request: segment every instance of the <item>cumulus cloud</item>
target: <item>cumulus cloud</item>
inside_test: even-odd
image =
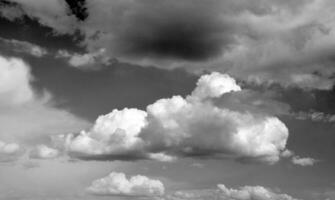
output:
[[[52,159],[58,157],[60,154],[60,152],[56,149],[49,147],[45,145],[37,145],[35,148],[30,151],[30,158],[43,159]]]
[[[34,93],[30,85],[31,78],[30,71],[26,64],[23,60],[19,59],[11,58],[5,58],[0,56],[0,105],[16,105],[26,103],[34,98]]]
[[[227,158],[263,161],[269,163],[276,163],[280,158],[282,153],[286,148],[286,144],[289,134],[288,130],[284,123],[274,116],[270,116],[263,112],[255,112],[251,110],[238,111],[230,109],[222,103],[218,106],[212,103],[214,99],[225,98],[226,94],[241,92],[241,88],[236,83],[234,79],[225,74],[211,73],[200,78],[192,94],[186,97],[176,96],[164,99],[160,99],[147,107],[146,112],[135,108],[119,110],[114,110],[109,114],[100,116],[90,130],[81,132],[77,134],[59,135],[56,140],[72,155],[84,159],[154,159],[164,161],[171,161],[178,157],[209,157],[222,159]]]
[[[306,157],[307,158],[302,158],[298,156],[293,156],[292,159],[292,163],[296,165],[305,166],[312,166],[318,161],[312,158]]]
[[[84,127],[88,127],[90,123],[73,115],[67,111],[55,107],[52,97],[47,91],[39,93],[32,86],[33,76],[31,75],[29,65],[19,58],[7,58],[0,56],[0,136],[0,140],[7,141],[13,141],[21,146],[27,147],[48,141],[51,134],[58,134],[64,131],[74,131],[82,129]],[[17,147],[17,145],[6,145],[2,147],[7,150],[10,147]],[[41,148],[45,152],[40,155],[47,155],[45,153],[46,148]]]
[[[5,162],[14,160],[18,158],[22,152],[22,150],[19,144],[15,143],[6,143],[0,140],[0,162]]]
[[[124,173],[112,172],[107,176],[103,178],[93,181],[91,185],[87,189],[90,193],[98,195],[124,196],[142,197],[159,196],[164,195],[165,189],[163,184],[160,180],[151,179],[145,176],[141,175],[132,176],[128,180]]]
[[[129,151],[133,151],[141,145],[142,141],[138,136],[138,135],[142,128],[146,126],[148,122],[146,121],[147,113],[143,111],[136,109],[128,109],[126,108],[120,111],[115,109],[111,113],[99,117],[93,127],[89,132],[82,131],[79,135],[69,140],[71,140],[69,147],[71,151],[94,155],[105,154],[105,153],[118,155]]]
[[[226,74],[222,74],[215,72],[209,75],[204,75],[200,77],[197,83],[197,85],[193,92],[191,96],[193,97],[202,99],[207,98],[214,98],[219,97],[224,94],[232,92],[241,91],[241,87],[236,83],[235,79]]]
[[[228,200],[226,199],[233,200],[298,200],[286,194],[281,194],[273,192],[272,190],[261,186],[244,186],[237,189],[229,188],[222,184],[218,184],[218,189],[214,190],[213,189],[201,190],[178,191],[171,195],[167,196],[167,200],[205,200]]]
[[[24,53],[29,54],[36,57],[41,57],[47,54],[48,53],[46,49],[39,46],[25,41],[21,41],[13,39],[7,40],[9,39],[0,38],[0,44],[10,49],[15,52]]]
[[[284,150],[281,155],[282,157],[290,159],[291,161],[294,165],[307,166],[313,166],[316,162],[317,164],[318,160],[311,158],[307,157],[303,158],[297,155],[292,151],[288,150]]]
[[[4,17],[11,19],[15,17],[25,15],[38,20],[42,25],[52,27],[59,34],[72,33],[77,29],[81,32],[84,38],[80,44],[86,47],[88,55],[106,48],[106,54],[113,58],[142,65],[152,65],[165,68],[184,67],[193,72],[205,70],[228,72],[238,78],[258,83],[279,83],[285,86],[294,86],[309,89],[311,88],[325,90],[331,89],[334,83],[333,68],[334,33],[333,29],[335,25],[333,21],[335,3],[330,0],[318,0],[314,1],[302,0],[293,3],[289,1],[261,0],[243,1],[226,0],[222,1],[210,0],[205,3],[200,0],[181,2],[177,0],[165,1],[144,1],[118,0],[114,1],[104,0],[79,1],[75,4],[69,1],[36,1],[10,0],[11,4],[5,6],[1,9]],[[17,14],[10,15],[5,10],[17,8]]]

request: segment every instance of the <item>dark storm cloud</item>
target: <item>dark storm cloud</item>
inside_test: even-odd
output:
[[[1,0],[0,2],[0,6],[2,7],[9,6],[15,6],[16,4],[10,1],[5,0]]]
[[[206,60],[216,57],[223,53],[234,41],[231,30],[232,28],[231,24],[221,16],[222,12],[222,3],[216,0],[212,0],[204,2],[197,0],[180,2],[175,0],[171,1],[119,1],[87,1],[83,0],[77,1],[64,0],[65,5],[61,2],[53,2],[47,6],[42,0],[40,6],[19,0],[5,1],[10,3],[10,5],[16,5],[16,8],[22,11],[22,15],[28,16],[32,19],[37,19],[42,25],[50,27],[61,34],[68,33],[72,34],[74,30],[78,29],[86,37],[83,43],[89,49],[97,47],[97,45],[90,44],[103,42],[111,55],[127,59],[150,58],[178,60],[189,60],[193,61]],[[70,12],[79,20],[86,22],[81,24],[76,24],[70,16],[67,17],[63,15]],[[51,11],[46,13],[45,8]]]
[[[195,5],[179,6],[173,6],[173,3],[169,3],[153,3],[158,9],[150,9],[149,5],[145,5],[137,10],[129,10],[133,13],[125,18],[126,23],[116,29],[114,34],[115,40],[112,49],[122,55],[127,55],[131,57],[152,57],[189,60],[206,60],[217,56],[223,53],[234,41],[231,35],[231,28],[224,20],[219,18],[217,11],[212,6],[210,2],[208,6],[196,7],[200,3],[196,1]]]
[[[188,1],[168,0],[142,0],[134,1],[130,0],[48,1],[36,0],[32,1],[14,0],[7,0],[5,4],[10,9],[15,5],[19,8],[16,14],[11,14],[11,10],[0,9],[2,15],[8,19],[19,18],[25,16],[31,20],[35,20],[59,35],[80,35],[79,40],[69,41],[74,47],[76,42],[87,52],[81,52],[85,56],[92,55],[98,52],[103,52],[100,56],[108,60],[116,59],[122,62],[126,62],[142,66],[153,66],[166,69],[184,67],[193,72],[200,72],[204,70],[225,72],[237,78],[257,83],[274,82],[286,86],[294,85],[303,88],[311,88],[323,90],[330,90],[334,83],[333,55],[335,36],[333,29],[335,25],[331,19],[334,14],[335,5],[333,1],[327,0],[314,1],[304,0],[293,1],[259,0],[209,0],[205,1],[197,0]]]
[[[84,21],[88,16],[86,5],[86,0],[75,0],[77,1],[69,0],[65,0],[69,7],[71,11],[79,20]]]

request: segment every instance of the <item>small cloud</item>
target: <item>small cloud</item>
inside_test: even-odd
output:
[[[168,155],[164,153],[150,153],[149,156],[149,158],[153,160],[157,160],[163,162],[172,162],[176,160],[177,158],[173,156]]]
[[[115,62],[117,62],[106,55],[105,49],[101,49],[99,50],[94,52],[82,54],[74,53],[73,54],[65,50],[58,50],[56,56],[54,57],[59,58],[63,58],[67,59],[68,64],[76,68],[89,70],[88,69],[94,70],[99,69],[98,65],[106,66]]]
[[[37,145],[30,153],[30,158],[43,159],[51,159],[55,158],[59,156],[60,152],[56,149],[51,148],[45,145]]]
[[[312,166],[318,161],[312,158],[307,157],[305,158],[301,158],[298,156],[294,156],[292,159],[292,163],[296,165],[305,166]]]
[[[151,179],[145,176],[141,175],[132,176],[128,180],[124,173],[112,172],[107,176],[103,178],[94,181],[87,189],[91,193],[97,195],[125,196],[136,197],[143,197],[160,196],[164,195],[164,191],[165,191],[163,183],[159,180]]]
[[[291,158],[291,162],[296,165],[305,166],[311,166],[313,165],[318,161],[312,158],[306,157],[307,158],[302,158],[299,156],[295,155],[294,151],[286,150],[282,152],[281,156],[285,158]]]
[[[285,158],[288,158],[293,156],[295,154],[291,151],[286,149],[286,150],[281,153],[281,156]]]
[[[335,115],[333,114],[329,114],[321,112],[319,112],[311,110],[312,111],[307,112],[303,112],[291,113],[290,115],[299,120],[310,120],[316,122],[332,123],[335,122]]]
[[[192,163],[191,166],[194,167],[199,168],[203,168],[206,166],[204,164],[200,163]]]
[[[29,54],[36,57],[40,57],[44,56],[48,54],[48,52],[46,49],[39,46],[35,44],[33,44],[29,42],[16,40],[14,39],[8,39],[0,38],[0,44],[1,44],[8,47],[11,50],[15,52]]]
[[[19,144],[15,143],[7,143],[0,140],[0,162],[7,162],[15,160],[20,156],[21,156],[23,150],[22,149]]]

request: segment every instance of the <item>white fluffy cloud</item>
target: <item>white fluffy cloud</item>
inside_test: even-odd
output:
[[[142,175],[131,176],[128,180],[124,173],[111,172],[108,176],[94,181],[87,189],[90,192],[97,195],[104,195],[127,196],[137,196],[141,197],[156,196],[160,196],[164,195],[165,190],[162,182],[158,180],[152,179]]]
[[[137,136],[140,132],[148,123],[146,119],[147,113],[143,111],[136,109],[128,109],[126,108],[120,111],[115,109],[109,114],[100,116],[96,121],[93,127],[89,132],[83,131],[77,136],[71,136],[66,140],[70,140],[66,147],[70,150],[74,152],[78,152],[90,155],[98,155],[105,154],[118,155],[135,150],[142,144],[142,140]]]
[[[226,93],[241,91],[241,87],[236,83],[235,79],[226,74],[221,74],[217,72],[213,72],[212,74],[208,75],[204,75],[200,77],[197,83],[196,87],[192,93],[191,97],[198,98],[201,100],[207,98],[216,98]]]
[[[109,159],[119,159],[124,156],[155,159],[163,161],[172,161],[175,157],[182,156],[195,157],[199,156],[219,158],[228,158],[248,160],[258,160],[270,163],[276,163],[280,158],[281,154],[286,148],[286,143],[289,135],[287,127],[278,118],[259,112],[245,111],[241,112],[225,108],[223,104],[218,107],[213,104],[212,100],[216,98],[223,98],[226,93],[240,92],[241,88],[237,85],[234,79],[225,74],[213,73],[201,77],[191,95],[184,98],[180,96],[175,96],[171,98],[157,100],[154,104],[148,105],[146,111],[135,109],[114,110],[110,113],[99,117],[92,128],[88,131],[83,131],[78,135],[71,134],[59,136],[68,152],[92,159],[104,158]]]
[[[7,106],[16,105],[28,102],[34,98],[34,93],[30,85],[31,78],[29,66],[28,68],[27,65],[23,60],[14,58],[5,58],[0,56],[0,106]]]
[[[276,193],[269,189],[261,186],[244,186],[237,189],[229,188],[222,184],[219,184],[217,190],[210,189],[204,190],[179,191],[178,191],[173,194],[166,197],[167,200],[229,200],[285,200],[298,200],[286,194],[282,194]]]

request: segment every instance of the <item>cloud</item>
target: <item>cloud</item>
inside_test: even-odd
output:
[[[9,141],[13,141],[21,146],[25,148],[41,143],[47,143],[49,139],[50,135],[62,133],[64,131],[76,131],[88,126],[90,123],[73,115],[67,111],[55,107],[55,103],[52,98],[51,94],[46,91],[44,92],[39,92],[34,89],[31,84],[34,78],[31,74],[29,65],[19,58],[7,58],[0,56],[0,136],[0,140]]]
[[[87,8],[85,7],[86,1],[87,0],[80,0],[76,1],[66,0],[66,2],[69,6],[72,12],[77,18],[78,19],[83,21],[84,20],[88,17]]]
[[[239,200],[249,200],[247,199],[254,200],[261,200],[265,199],[278,200],[292,200],[296,199],[286,194],[278,194],[273,192],[269,189],[265,188],[261,186],[245,186],[238,189],[230,189],[221,184],[218,185],[222,196],[227,196],[225,197],[234,199]]]
[[[303,120],[312,120],[310,121],[320,122],[331,123],[335,122],[335,115],[331,114],[325,114],[327,113],[313,111],[305,112],[300,111],[300,112],[295,113],[291,113],[291,116],[295,117],[296,119]]]
[[[294,152],[289,150],[286,150],[282,152],[281,156],[285,158],[290,158],[292,163],[295,165],[306,166],[313,166],[316,162],[317,164],[318,160],[311,158],[307,157],[305,158],[301,158],[301,157],[297,155],[296,156]]]
[[[48,53],[46,49],[39,46],[25,41],[21,41],[13,39],[10,40],[6,39],[0,38],[0,44],[4,46],[6,47],[4,48],[8,48],[15,52],[21,52],[29,54],[36,57],[40,57],[44,56]]]
[[[56,139],[58,144],[61,143],[70,155],[84,159],[108,160],[129,159],[155,159],[163,161],[171,161],[178,157],[208,157],[222,159],[230,158],[241,160],[251,160],[275,163],[280,159],[282,151],[286,150],[286,144],[289,133],[284,123],[274,116],[270,116],[261,111],[255,112],[251,110],[237,111],[225,107],[224,102],[217,106],[213,104],[213,100],[223,98],[228,94],[241,92],[241,88],[236,83],[234,79],[227,75],[215,72],[201,77],[191,95],[184,98],[180,96],[157,100],[154,104],[148,105],[146,111],[133,108],[115,109],[110,113],[99,117],[92,128],[87,131],[83,131],[78,134],[59,135]]]
[[[305,166],[312,166],[318,161],[312,158],[300,158],[299,156],[295,156],[293,157],[292,158],[292,163],[296,165]]]
[[[177,158],[177,157],[165,154],[166,153],[150,153],[148,156],[150,159],[159,161],[164,162],[172,162],[176,160]]]
[[[9,8],[14,9],[21,11],[22,15],[20,16],[17,15],[16,18],[19,17],[27,16],[33,19],[35,19],[44,26],[50,27],[54,29],[55,33],[62,34],[74,33],[76,26],[77,28],[76,22],[77,20],[75,16],[68,14],[71,12],[66,2],[64,1],[57,1],[49,0],[45,1],[41,0],[8,0],[11,4]],[[7,7],[3,8],[4,9]]]
[[[141,197],[160,196],[164,195],[165,190],[162,182],[158,180],[152,179],[142,175],[131,176],[128,180],[124,173],[112,172],[107,176],[103,178],[93,181],[91,185],[87,189],[90,193],[98,195],[124,196]]]
[[[213,73],[209,75],[204,75],[200,77],[197,83],[197,85],[193,92],[191,96],[197,98],[201,99],[208,98],[212,98],[219,97],[224,94],[232,92],[241,91],[241,88],[236,82],[233,78],[226,74],[222,74],[213,72],[215,73]]]
[[[335,82],[332,74],[335,72],[333,67],[334,33],[333,29],[335,25],[333,21],[335,3],[330,0],[318,0],[314,1],[300,0],[295,3],[288,1],[266,1],[262,0],[242,1],[226,0],[222,1],[210,0],[205,3],[200,0],[181,2],[177,0],[165,1],[144,1],[118,0],[114,1],[102,0],[81,1],[76,4],[65,1],[36,1],[10,0],[11,4],[2,6],[2,15],[10,19],[25,15],[35,19],[43,25],[50,27],[58,34],[72,34],[78,29],[83,36],[80,45],[85,46],[89,54],[93,54],[101,49],[106,49],[106,55],[124,62],[129,62],[147,66],[153,66],[169,69],[177,67],[184,67],[193,72],[198,72],[204,70],[226,72],[234,76],[247,81],[259,83],[279,83],[284,86],[291,86],[311,89],[330,90]],[[17,6],[16,14],[9,15],[7,9],[13,10]]]
[[[171,195],[167,196],[166,200],[224,200],[268,200],[298,200],[286,194],[282,194],[276,193],[269,189],[261,186],[244,186],[237,189],[228,189],[224,184],[219,184],[218,189],[214,190],[215,189],[200,190],[178,191]]]
[[[63,58],[68,59],[68,64],[71,66],[82,69],[92,69],[90,70],[99,69],[96,65],[101,65],[106,66],[112,63],[112,61],[106,54],[106,53],[105,49],[101,49],[99,50],[91,53],[81,54],[76,53],[72,54],[65,50],[59,50],[56,55],[55,57],[58,58]]]
[[[88,10],[89,15],[81,30],[87,36],[84,41],[89,49],[93,49],[99,46],[104,46],[110,54],[124,61],[143,61],[147,60],[168,61],[171,59],[180,60],[199,60],[208,59],[220,55],[221,51],[231,43],[229,33],[229,25],[224,23],[220,17],[219,8],[212,0],[205,4],[200,1],[186,2],[180,3],[177,1],[161,2],[153,1],[144,1],[138,2],[117,0],[112,2],[108,1],[88,1],[86,5]],[[101,21],[102,17],[111,21]],[[141,24],[140,29],[137,24]],[[112,7],[112,12],[109,11]],[[149,61],[148,63],[154,63]]]
[[[30,70],[24,61],[20,59],[0,57],[0,106],[3,105],[11,106],[12,105],[17,105],[25,103],[33,99],[34,97],[34,93],[29,83],[31,81]]]
[[[10,161],[15,160],[22,154],[22,150],[19,144],[15,143],[6,143],[0,140],[0,162],[6,162]]]
[[[12,21],[23,16],[24,14],[24,12],[16,6],[17,5],[13,3],[8,1],[1,1],[0,4],[0,15]]]
[[[61,154],[60,153],[57,149],[51,148],[45,145],[37,145],[35,148],[30,151],[30,158],[43,159],[52,159],[57,157]]]

